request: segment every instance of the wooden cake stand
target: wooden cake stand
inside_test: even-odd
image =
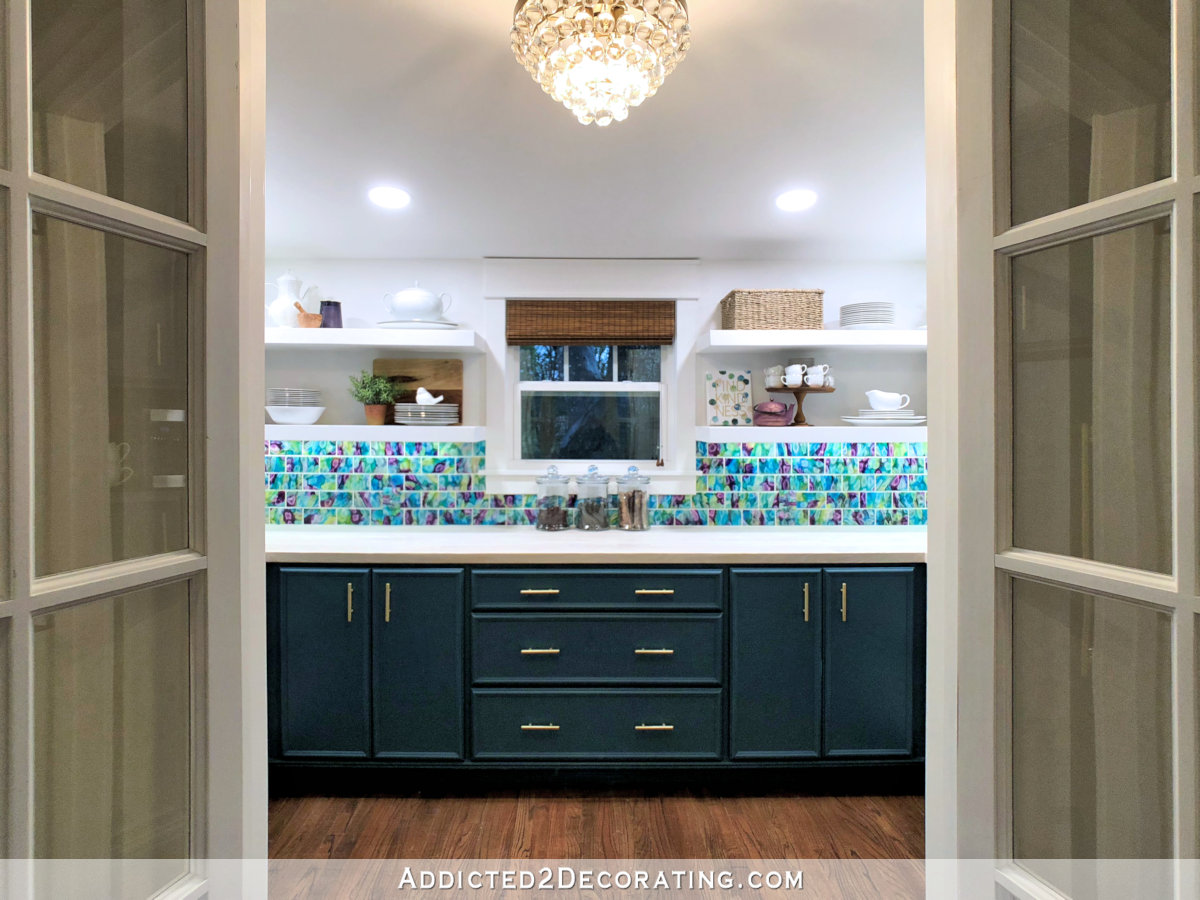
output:
[[[769,393],[790,393],[794,395],[796,402],[796,410],[792,426],[811,426],[804,417],[803,408],[804,397],[810,394],[827,394],[835,392],[835,388],[827,386],[817,387],[802,386],[798,387],[768,388]]]

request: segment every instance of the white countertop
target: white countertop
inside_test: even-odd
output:
[[[652,528],[645,532],[582,532],[574,529],[555,533],[540,532],[531,526],[266,526],[266,561],[276,563],[384,564],[560,564],[574,563],[663,564],[785,564],[924,563],[927,543],[926,528],[911,526],[868,527],[862,526],[727,527],[707,526],[675,526]]]

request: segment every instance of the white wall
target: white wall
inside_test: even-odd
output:
[[[719,326],[719,302],[731,289],[824,288],[826,327],[836,327],[841,305],[876,298],[897,302],[897,327],[906,328],[925,323],[925,263],[850,263],[770,262],[705,260],[696,264],[696,301],[679,304],[676,360],[681,387],[677,398],[695,409],[694,421],[703,422],[703,392],[699,387],[705,368],[737,366],[755,370],[755,403],[763,398],[760,368],[783,360],[769,354],[695,357],[694,349],[700,333]],[[369,327],[389,317],[382,295],[420,282],[421,287],[453,297],[448,319],[478,331],[490,343],[486,359],[467,358],[464,389],[464,424],[485,425],[488,371],[503,371],[504,349],[502,328],[497,332],[496,300],[484,300],[486,260],[319,260],[284,259],[267,261],[266,275],[272,280],[289,270],[306,282],[318,284],[323,295],[342,301],[344,327]],[[805,405],[809,420],[816,424],[840,424],[838,417],[866,405],[862,392],[874,387],[911,393],[914,407],[923,413],[926,401],[924,354],[843,352],[826,354],[816,362],[830,363],[838,377],[836,395],[810,397]],[[317,387],[324,391],[327,408],[322,424],[362,423],[362,411],[347,395],[347,376],[370,365],[378,350],[323,352],[275,348],[267,354],[267,386]],[[682,447],[691,438],[680,434]],[[530,260],[531,271],[540,261]]]

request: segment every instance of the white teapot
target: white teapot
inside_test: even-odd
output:
[[[419,282],[415,282],[413,287],[404,289],[392,294],[385,294],[384,299],[392,316],[398,321],[419,322],[444,321],[444,317],[452,302],[449,293],[437,294],[419,287]]]
[[[297,327],[299,312],[294,304],[299,303],[307,312],[315,313],[320,311],[320,289],[314,284],[301,293],[303,282],[289,271],[278,278],[275,283],[267,282],[266,287],[275,287],[277,291],[275,299],[267,303],[266,308],[268,323],[280,327]]]

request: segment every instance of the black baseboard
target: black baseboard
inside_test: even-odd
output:
[[[306,762],[276,762],[270,766],[269,792],[272,798],[299,796],[466,796],[502,793],[526,789],[551,790],[601,790],[619,788],[651,793],[702,793],[710,795],[764,795],[779,794],[820,796],[889,795],[920,795],[924,793],[924,761],[904,760],[741,766],[701,767],[659,764],[619,767],[572,765],[568,766],[470,765],[427,766]]]

